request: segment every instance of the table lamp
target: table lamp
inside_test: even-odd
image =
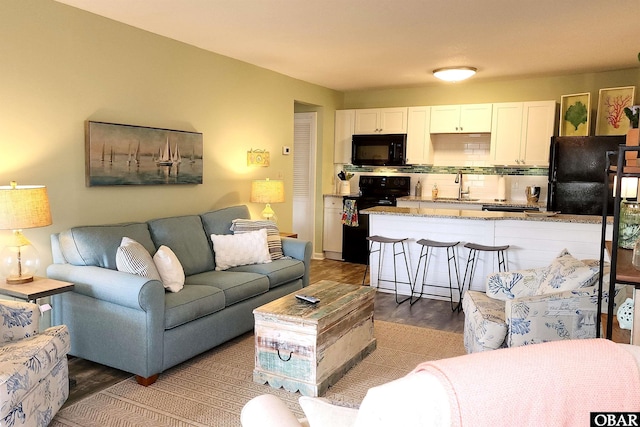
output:
[[[9,240],[9,244],[0,253],[0,266],[8,284],[19,284],[31,282],[39,264],[39,260],[37,252],[26,237],[22,234],[22,229],[48,226],[52,224],[48,196],[45,186],[18,186],[14,180],[9,186],[0,186],[0,230],[13,230],[13,234]]]
[[[282,180],[269,180],[268,178],[264,180],[256,180],[252,181],[250,201],[254,203],[266,203],[266,207],[262,212],[262,217],[277,223],[277,217],[269,204],[274,203],[281,203],[285,201],[284,194],[284,184]]]

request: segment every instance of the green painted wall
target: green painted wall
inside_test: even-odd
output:
[[[48,0],[1,0],[0,5],[0,153],[0,185],[15,180],[22,184],[43,184],[48,187],[53,219],[53,226],[25,231],[40,253],[44,267],[50,262],[49,234],[75,225],[112,223],[202,212],[211,209],[249,202],[250,180],[283,175],[287,191],[291,195],[293,156],[281,156],[282,145],[292,146],[294,104],[298,101],[321,108],[318,169],[328,162],[322,181],[331,186],[334,109],[342,107],[343,94],[146,32]],[[168,186],[85,187],[84,122],[90,120],[202,132],[204,136],[204,181],[202,185]],[[271,166],[267,168],[246,167],[246,153],[252,147],[271,151]],[[291,202],[276,206],[281,228],[288,229],[292,222]],[[253,215],[258,216],[263,206],[249,203]],[[322,218],[322,199],[319,195],[318,216]],[[5,240],[9,232],[0,231]],[[321,243],[320,229],[316,240]]]

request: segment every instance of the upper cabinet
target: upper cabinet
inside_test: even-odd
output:
[[[486,133],[491,132],[492,120],[492,104],[469,104],[465,105],[455,105],[431,106],[430,133]]]
[[[556,101],[538,101],[540,102],[501,103],[493,105],[493,112],[490,155],[493,165],[515,165],[548,166],[550,139],[553,135],[556,112]]]
[[[335,140],[334,151],[334,163],[345,164],[351,164],[352,136],[354,134],[355,116],[356,110],[337,110],[335,114],[335,132],[334,136]]]
[[[404,107],[398,108],[361,109],[355,110],[355,123],[354,134],[402,134],[407,133],[407,121],[408,108]]]
[[[424,107],[408,107],[408,114],[407,147],[406,149],[407,163],[412,165],[429,164],[433,164],[433,146],[430,131],[430,123],[431,107],[426,106]]]

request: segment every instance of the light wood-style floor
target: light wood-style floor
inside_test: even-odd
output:
[[[378,292],[376,296],[374,317],[378,320],[400,323],[416,326],[461,333],[463,333],[464,313],[452,312],[449,302],[424,298],[411,306],[408,302],[398,305],[393,294],[389,293]],[[128,378],[131,374],[81,359],[71,357],[69,361],[70,378],[74,378],[76,385],[71,388],[69,398],[64,406],[72,404],[83,398]],[[357,284],[362,283],[365,266],[363,265],[330,260],[311,260],[310,282],[314,283],[321,280],[333,280],[341,282]],[[615,319],[613,341],[629,343],[629,331],[620,330]]]

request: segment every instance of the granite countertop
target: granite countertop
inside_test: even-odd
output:
[[[546,209],[546,203],[542,202],[534,203],[529,203],[525,201],[510,200],[502,201],[497,201],[494,199],[465,199],[459,200],[451,198],[438,198],[434,199],[428,196],[416,197],[418,196],[404,196],[397,199],[400,201],[433,202],[455,204],[462,204],[487,205],[511,207],[529,207],[533,209],[537,208],[540,209]]]
[[[440,218],[449,218],[479,220],[513,220],[570,223],[601,224],[603,218],[598,215],[579,215],[557,214],[542,212],[531,214],[516,212],[484,211],[469,210],[422,208],[385,207],[380,206],[362,210],[361,212],[373,215],[389,215]],[[612,223],[612,217],[608,217],[607,223]]]

